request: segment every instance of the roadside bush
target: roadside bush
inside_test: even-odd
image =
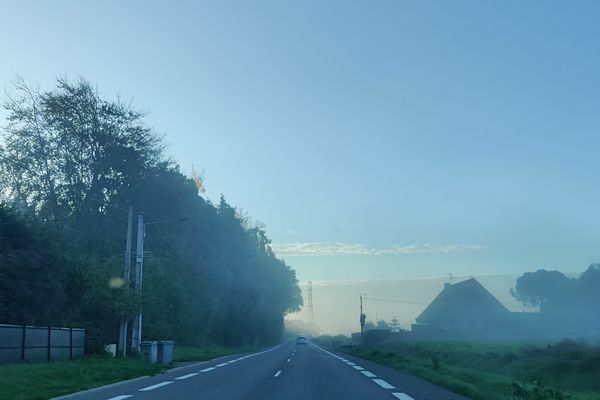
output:
[[[527,385],[516,382],[512,383],[512,400],[564,400],[571,399],[571,395],[565,393],[561,391],[548,388],[543,385],[539,382],[535,382],[533,387],[527,387]]]

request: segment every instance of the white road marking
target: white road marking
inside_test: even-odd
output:
[[[174,382],[172,381],[166,381],[150,386],[138,390],[141,391],[148,391],[156,389],[170,384]]]
[[[287,362],[290,362],[291,359],[287,359]]]
[[[346,364],[352,366],[357,365],[355,363],[351,362],[346,362]]]
[[[113,397],[109,399],[106,400],[122,400],[133,396],[131,395],[121,395],[119,396]]]
[[[175,378],[177,380],[182,380],[190,378],[194,376],[198,375],[198,373],[191,373],[186,375],[185,375]]]
[[[369,371],[361,371],[364,375],[370,378],[372,378],[376,377],[376,375]]]
[[[356,365],[354,366],[353,367],[353,368],[360,371],[364,370],[364,368],[360,366]]]
[[[203,373],[205,372],[208,372],[213,370],[217,368],[213,367],[208,367],[210,368],[206,368],[202,370],[199,371]]]
[[[403,400],[413,400],[415,399],[411,397],[404,393],[400,393],[396,392],[391,394],[398,399]]]
[[[232,360],[227,363],[234,363],[238,361],[237,358],[236,360]]]
[[[380,379],[371,379],[380,386],[385,389],[395,389],[395,387],[384,380]]]
[[[274,377],[278,377],[281,373],[283,371],[279,370],[275,373]]]
[[[217,364],[216,367],[222,367],[228,364],[227,362],[225,363]]]

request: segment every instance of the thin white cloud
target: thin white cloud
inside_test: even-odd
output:
[[[482,246],[471,244],[456,244],[434,245],[429,244],[417,245],[405,245],[407,246],[396,245],[384,248],[373,248],[360,244],[335,243],[319,242],[311,242],[307,243],[288,243],[272,244],[271,247],[275,254],[279,256],[346,256],[361,255],[372,256],[391,255],[414,254],[446,254],[461,253],[469,251],[475,251],[483,249]]]

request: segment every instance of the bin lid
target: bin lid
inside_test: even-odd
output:
[[[139,344],[142,345],[153,345],[157,344],[157,341],[143,341]]]
[[[163,345],[165,344],[170,345],[168,344],[173,345],[174,343],[174,341],[170,340],[165,340],[161,341],[158,341],[158,344],[163,344]]]

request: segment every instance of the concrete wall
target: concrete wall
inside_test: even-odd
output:
[[[0,324],[0,363],[48,361],[68,360],[83,357],[84,353],[84,348],[85,330],[76,328],[43,327],[14,325],[6,325]]]

